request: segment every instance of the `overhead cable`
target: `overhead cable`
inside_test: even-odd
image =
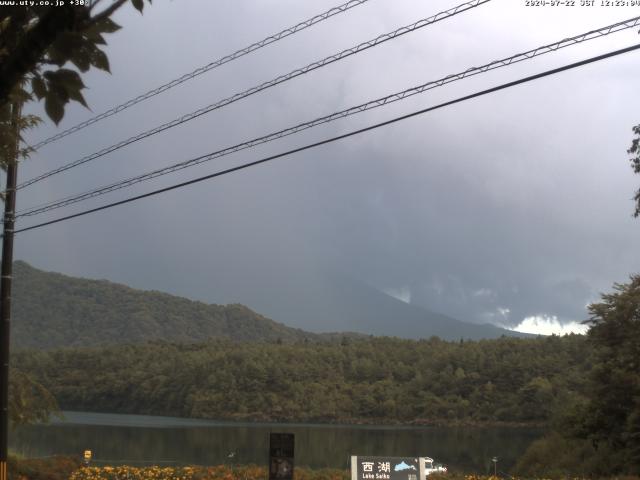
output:
[[[264,90],[305,74],[401,36],[476,7],[492,0],[471,0],[452,8],[380,36],[305,66],[297,69],[227,98],[199,109],[174,120],[134,136],[108,147],[28,180],[17,185],[18,190],[50,177],[113,152],[133,143],[171,128],[177,126]]]
[[[123,103],[57,134],[38,142],[33,148],[37,149],[81,130],[93,124],[123,111],[137,104],[155,96],[207,72],[285,38],[314,25],[369,1],[370,0],[351,0],[343,4],[332,8],[326,11],[250,45],[198,68],[173,80]]]
[[[300,152],[311,149],[385,126],[442,108],[542,78],[619,55],[640,49],[640,43],[632,46],[614,51],[533,75],[509,82],[427,108],[423,109],[363,128],[346,133],[267,157],[183,182],[101,206],[30,226],[15,230],[14,234],[40,228],[61,222],[146,198],[235,172]]]
[[[465,78],[523,61],[567,47],[640,25],[640,16],[623,21],[549,44],[476,67],[435,80],[398,92],[309,121],[207,154],[126,179],[82,193],[67,197],[17,212],[16,218],[31,216],[74,204],[84,200],[102,195],[193,166],[262,144],[320,125],[392,103]]]

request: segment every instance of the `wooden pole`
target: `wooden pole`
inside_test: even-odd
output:
[[[18,102],[14,102],[11,107],[11,126],[14,133],[14,156],[13,160],[7,159],[6,172],[7,176],[4,202],[5,206],[3,224],[2,255],[0,285],[0,433],[0,480],[8,480],[7,466],[9,417],[8,410],[9,370],[10,330],[11,308],[11,298],[14,230],[17,174],[19,145],[19,121],[21,113],[21,106]]]

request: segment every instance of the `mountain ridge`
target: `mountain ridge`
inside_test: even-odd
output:
[[[447,340],[490,338],[521,335],[494,326],[469,324],[401,301],[361,283],[343,278],[335,278],[326,281],[325,292],[314,296],[312,290],[308,295],[307,310],[295,313],[307,316],[306,320],[328,328],[332,333],[313,332],[291,326],[291,321],[279,322],[256,311],[240,303],[222,305],[210,304],[154,290],[140,290],[106,280],[86,279],[40,270],[23,261],[16,261],[14,265],[12,345],[19,347],[47,349],[70,346],[100,346],[123,343],[141,343],[157,340],[185,343],[195,343],[217,338],[245,341],[319,342],[340,339],[344,337],[393,336],[404,338],[426,338],[434,336]]]
[[[140,290],[106,280],[92,280],[39,270],[22,261],[15,261],[14,266],[12,342],[17,347],[52,348],[64,346],[98,346],[122,343],[140,343],[156,340],[166,340],[187,343],[204,341],[211,338],[226,338],[234,340],[295,341],[313,340],[320,341],[322,336],[284,325],[267,318],[240,304],[218,305],[191,300],[155,290],[148,291]]]

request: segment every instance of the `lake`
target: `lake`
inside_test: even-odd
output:
[[[53,420],[50,424],[22,427],[10,434],[10,449],[29,457],[40,457],[58,454],[80,455],[86,449],[92,449],[96,465],[106,463],[140,465],[152,464],[165,465],[200,464],[204,465],[229,464],[267,464],[269,432],[289,432],[295,434],[295,456],[297,466],[347,468],[349,455],[429,456],[457,471],[487,473],[492,466],[491,457],[498,456],[498,471],[507,472],[532,441],[542,434],[542,430],[526,428],[488,427],[425,427],[239,423],[152,416],[73,412],[64,412],[64,420]]]

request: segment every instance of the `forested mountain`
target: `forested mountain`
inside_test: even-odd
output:
[[[340,325],[359,334],[342,333],[338,334],[312,333],[273,321],[240,304],[212,305],[155,291],[144,291],[103,280],[89,280],[39,270],[22,261],[16,261],[14,267],[12,342],[17,347],[51,348],[66,346],[91,346],[164,340],[176,342],[199,342],[212,338],[225,338],[244,341],[269,340],[294,341],[320,341],[359,335],[383,335],[417,339],[435,336],[449,340],[491,338],[523,335],[490,325],[470,324],[405,303],[362,284],[342,278],[337,278],[298,300],[306,305],[306,310],[294,310],[296,315],[307,316],[306,321],[314,320],[318,331],[336,331]],[[287,324],[295,324],[289,311]]]
[[[415,341],[386,338],[371,338],[319,343],[240,343],[219,340],[190,345],[155,342],[151,344],[45,351],[18,351],[11,362],[54,393],[62,409],[89,411],[147,414],[234,420],[444,424],[514,423],[545,424],[557,410],[584,397],[585,380],[591,367],[591,351],[582,335],[531,339],[504,338],[474,342],[446,342],[436,339]]]
[[[295,341],[300,340],[321,340],[321,336],[298,329],[291,328],[259,315],[243,305],[211,305],[155,291],[143,291],[107,281],[82,279],[38,270],[21,261],[14,264],[13,304],[11,341],[17,347],[50,348],[65,346],[90,346],[126,343],[137,343],[161,339],[179,342],[200,342],[214,337],[248,341],[261,340]]]

